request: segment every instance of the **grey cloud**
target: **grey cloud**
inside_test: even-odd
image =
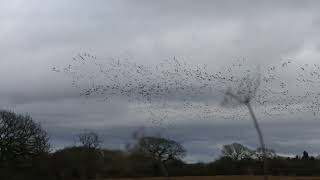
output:
[[[147,126],[150,133],[158,133],[159,129],[150,125],[147,114],[132,109],[133,104],[115,98],[110,102],[99,102],[94,98],[79,97],[79,90],[72,87],[70,79],[62,74],[51,72],[53,66],[67,66],[73,56],[82,52],[88,52],[104,59],[112,57],[123,59],[127,58],[133,62],[153,65],[164,59],[171,59],[175,56],[192,64],[207,64],[209,70],[216,70],[237,59],[245,58],[255,64],[269,65],[287,58],[294,59],[297,63],[317,62],[319,55],[319,13],[320,5],[318,1],[205,1],[197,2],[189,0],[163,1],[61,1],[15,1],[5,2],[0,0],[0,51],[1,55],[0,66],[0,106],[24,113],[28,112],[48,130],[52,136],[52,143],[58,148],[74,143],[74,135],[85,129],[94,129],[103,135],[106,147],[121,148],[131,136],[131,132],[140,126]],[[220,120],[219,114],[211,119],[200,120],[185,116],[174,116],[169,121],[172,127],[161,129],[163,135],[176,139],[184,144],[189,152],[186,160],[191,161],[207,161],[219,156],[219,149],[222,144],[238,141],[252,147],[258,146],[254,130],[249,120],[238,123],[234,120]],[[313,116],[302,114],[291,115],[284,114],[280,117],[271,116],[268,120],[263,114],[261,118],[268,145],[278,152],[286,154],[296,154],[304,150],[316,153],[320,151],[316,128],[318,125]],[[197,103],[207,99],[217,100],[209,96],[199,97],[191,100]],[[213,102],[211,106],[217,106],[218,102]],[[295,75],[295,72],[290,72],[288,76]]]

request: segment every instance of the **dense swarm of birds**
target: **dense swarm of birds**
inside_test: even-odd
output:
[[[87,53],[83,53],[74,57],[72,63],[61,69],[53,67],[53,71],[62,72],[71,77],[73,85],[81,90],[81,95],[98,97],[108,101],[116,97],[124,98],[139,106],[149,114],[149,119],[152,124],[161,126],[168,123],[167,119],[190,119],[194,120],[229,119],[244,119],[250,115],[258,135],[261,147],[265,157],[266,149],[262,132],[255,114],[261,112],[268,116],[275,116],[280,117],[281,113],[288,112],[292,113],[299,112],[312,112],[315,116],[320,110],[318,86],[320,79],[320,66],[316,64],[312,65],[308,64],[301,65],[289,60],[282,61],[278,64],[263,68],[249,63],[244,60],[240,60],[218,71],[210,71],[206,65],[202,66],[189,64],[174,57],[172,60],[165,60],[158,64],[149,66],[120,59],[113,59],[107,60],[99,59]],[[265,158],[264,164],[264,179],[267,180],[267,163]],[[221,101],[221,106],[216,102]]]
[[[282,112],[297,113],[306,113],[310,112],[316,115],[319,111],[320,106],[319,97],[320,93],[318,90],[320,83],[320,65],[314,64],[313,65],[307,64],[302,64],[294,63],[291,61],[286,62],[288,63],[284,63],[279,66],[273,66],[268,73],[273,75],[272,82],[273,88],[263,88],[262,93],[269,97],[269,99],[264,101],[269,103],[270,111],[275,114],[281,114]]]
[[[157,64],[149,66],[132,62],[126,59],[100,59],[87,53],[82,53],[72,58],[71,63],[62,68],[52,67],[52,71],[65,73],[67,76],[71,77],[73,86],[80,89],[81,95],[86,96],[102,98],[107,102],[117,97],[124,98],[133,103],[140,105],[148,112],[150,121],[156,124],[160,124],[173,116],[177,116],[184,117],[188,119],[216,119],[218,118],[241,119],[248,115],[243,110],[241,106],[236,106],[240,103],[225,95],[227,92],[231,92],[243,101],[250,100],[254,107],[265,114],[270,116],[280,114],[284,112],[319,112],[319,101],[317,89],[320,79],[320,66],[315,64],[311,66],[310,64],[300,65],[288,60],[284,61],[272,66],[263,68],[250,64],[245,60],[239,60],[226,67],[222,67],[219,71],[213,72],[208,69],[206,65],[201,66],[188,63],[175,58],[168,60],[164,60]],[[287,72],[296,75],[296,77],[286,75]],[[221,101],[224,106],[220,106],[216,101]],[[220,97],[225,97],[222,101]]]

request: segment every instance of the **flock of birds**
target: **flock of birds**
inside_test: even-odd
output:
[[[320,108],[320,104],[319,97],[320,93],[318,90],[320,83],[320,65],[314,64],[313,65],[307,64],[298,64],[287,61],[290,63],[285,63],[277,68],[273,67],[271,72],[269,72],[269,77],[272,76],[274,77],[272,83],[265,83],[265,85],[273,85],[273,89],[265,87],[261,91],[260,96],[266,95],[262,99],[269,97],[263,101],[265,102],[269,102],[269,107],[271,103],[271,111],[278,112],[279,115],[282,112],[288,112],[292,113],[299,112],[311,112],[315,115],[319,112]]]
[[[241,119],[247,115],[239,104],[225,94],[231,92],[244,101],[248,101],[265,114],[270,116],[279,114],[283,112],[309,112],[318,113],[320,109],[319,93],[317,89],[320,83],[320,65],[313,65],[307,64],[301,65],[297,64],[292,61],[285,61],[267,68],[262,68],[248,63],[244,60],[237,61],[229,66],[222,68],[220,71],[212,72],[205,66],[194,65],[174,58],[171,60],[165,60],[160,63],[153,65],[138,64],[127,60],[117,59],[99,59],[87,53],[77,55],[73,58],[70,64],[62,68],[52,67],[53,71],[65,74],[72,79],[72,85],[81,90],[81,95],[93,97],[102,98],[106,101],[110,101],[114,98],[124,98],[129,101],[136,104],[149,114],[149,119],[155,124],[161,125],[166,121],[174,116],[184,117],[188,119],[212,119],[222,118]],[[217,101],[223,102],[220,105]],[[228,107],[230,104],[232,108]]]

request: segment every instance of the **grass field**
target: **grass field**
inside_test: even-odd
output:
[[[260,180],[264,179],[260,176],[209,176],[205,177],[171,177],[170,180]],[[270,175],[269,180],[320,180],[320,177],[295,177],[277,176],[271,176]],[[121,180],[167,180],[167,178],[126,178],[124,179],[120,179]],[[110,180],[116,180],[116,179],[107,179]],[[118,179],[117,180],[120,180]]]

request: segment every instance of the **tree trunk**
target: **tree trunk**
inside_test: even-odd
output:
[[[168,177],[167,178],[167,180],[171,180],[170,179],[168,168],[165,163],[166,162],[161,162],[162,170],[163,168],[164,176]]]

